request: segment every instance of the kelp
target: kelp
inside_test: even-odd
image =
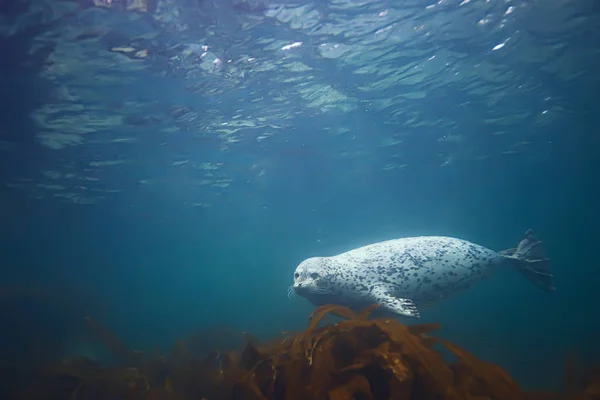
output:
[[[463,348],[444,339],[432,335],[440,326],[436,324],[406,326],[393,319],[369,318],[376,305],[358,313],[338,305],[326,305],[318,308],[311,314],[306,331],[262,343],[247,333],[239,336],[244,345],[243,350],[213,351],[205,355],[188,354],[192,342],[211,335],[206,333],[190,336],[177,342],[170,353],[164,356],[157,354],[149,355],[128,350],[116,335],[89,317],[87,323],[123,364],[108,367],[83,358],[74,359],[36,372],[35,378],[30,379],[20,398],[27,399],[65,398],[70,400],[137,399],[209,400],[218,399],[279,400],[404,400],[542,400],[559,399],[590,400],[600,398],[600,372],[577,379],[574,367],[568,365],[566,376],[568,390],[563,394],[526,393],[503,368],[479,359]],[[321,326],[323,319],[330,314],[343,318],[338,323]],[[442,348],[453,354],[457,361],[447,362],[442,353]]]

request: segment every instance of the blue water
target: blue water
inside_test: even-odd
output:
[[[248,10],[233,3],[160,1],[156,10],[140,12],[98,7],[85,8],[69,2],[22,1],[20,9],[1,8],[2,42],[12,56],[3,58],[0,142],[0,262],[3,268],[0,307],[6,326],[0,333],[3,359],[10,362],[29,357],[50,361],[81,353],[103,360],[109,355],[87,332],[81,318],[90,314],[111,328],[133,349],[167,349],[175,340],[197,330],[223,326],[268,338],[284,330],[302,330],[313,307],[305,299],[285,297],[297,264],[309,256],[332,255],[376,241],[418,235],[444,235],[463,238],[496,250],[514,247],[530,227],[543,240],[554,272],[557,293],[545,294],[513,271],[501,271],[456,297],[422,310],[420,322],[440,322],[443,328],[438,334],[507,369],[526,388],[554,388],[560,385],[564,358],[571,350],[590,360],[599,358],[597,308],[599,300],[597,262],[598,222],[597,114],[599,14],[595,3],[535,2],[405,2],[254,2]],[[75,40],[76,33],[100,31],[98,39]],[[132,62],[128,57],[143,48],[149,51]],[[131,45],[136,51],[114,50]],[[38,55],[40,46],[54,45]]]

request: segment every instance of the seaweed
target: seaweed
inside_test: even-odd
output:
[[[247,333],[238,334],[244,350],[213,351],[200,355],[191,350],[198,341],[215,336],[209,332],[192,335],[177,342],[166,356],[145,354],[127,349],[114,333],[89,317],[88,324],[122,364],[108,367],[83,358],[74,359],[37,371],[34,379],[29,379],[21,398],[28,399],[62,398],[71,400],[136,399],[165,399],[182,400],[191,399],[306,400],[382,400],[386,399],[455,400],[540,400],[560,399],[589,400],[600,398],[600,372],[592,370],[588,375],[578,374],[571,361],[566,368],[567,391],[562,394],[525,392],[505,370],[498,366],[479,359],[463,348],[444,339],[432,335],[440,326],[436,324],[406,326],[393,319],[369,318],[376,306],[357,312],[342,306],[325,305],[318,308],[310,315],[308,328],[303,332],[268,342],[261,342]],[[330,314],[343,318],[338,323],[321,326],[323,319]],[[446,362],[441,351],[442,347],[456,356],[456,362]]]

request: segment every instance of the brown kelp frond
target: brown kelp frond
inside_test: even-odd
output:
[[[117,359],[119,361],[127,365],[132,363],[134,360],[134,352],[129,349],[116,335],[102,324],[89,316],[85,316],[85,321],[90,330],[96,335],[113,354]]]
[[[308,330],[312,330],[316,329],[321,321],[329,314],[333,314],[349,320],[355,320],[359,318],[356,313],[347,307],[338,305],[325,305],[317,308],[310,314],[309,318],[310,324],[309,322]]]
[[[596,373],[581,379],[570,378],[568,396],[545,393],[527,393],[500,367],[481,360],[456,344],[431,335],[440,326],[436,324],[406,326],[393,319],[368,319],[375,306],[356,312],[336,304],[318,307],[311,315],[308,330],[295,334],[286,333],[286,338],[263,342],[248,334],[235,335],[245,343],[243,350],[220,350],[199,354],[192,349],[207,348],[198,345],[200,341],[219,336],[218,330],[195,335],[178,342],[166,357],[146,355],[135,356],[105,327],[90,319],[90,326],[119,358],[124,366],[105,367],[89,360],[78,358],[38,373],[37,380],[24,392],[23,399],[64,398],[74,400],[135,399],[146,400],[238,399],[259,400],[388,400],[422,399],[429,400],[592,400],[600,397],[600,374]],[[433,345],[441,345],[457,357],[457,363],[447,363]],[[342,318],[337,324],[319,326],[329,313]]]
[[[435,340],[443,345],[451,352],[459,358],[462,371],[459,388],[464,392],[479,392],[493,399],[524,398],[524,392],[505,370],[499,366],[477,359],[474,355],[463,349],[459,346],[444,339],[436,338]]]

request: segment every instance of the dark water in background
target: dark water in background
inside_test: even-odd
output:
[[[566,354],[573,349],[589,360],[598,360],[600,273],[596,273],[599,232],[597,77],[585,68],[593,61],[572,59],[585,73],[577,80],[561,82],[533,69],[517,72],[534,80],[569,110],[541,129],[528,118],[507,128],[533,143],[523,152],[502,155],[477,111],[488,112],[477,104],[458,113],[451,104],[465,94],[465,86],[427,89],[444,91],[432,100],[413,106],[426,114],[456,119],[451,132],[465,136],[459,141],[441,149],[439,127],[414,128],[400,148],[378,147],[379,139],[404,128],[384,123],[389,111],[365,112],[296,113],[277,134],[286,139],[264,146],[243,138],[223,151],[222,142],[200,139],[182,128],[165,139],[163,128],[172,122],[165,118],[111,132],[111,127],[86,136],[87,144],[56,149],[40,145],[39,128],[32,120],[32,113],[47,103],[52,91],[72,78],[44,77],[42,63],[24,68],[29,56],[17,53],[32,45],[37,33],[29,31],[21,38],[8,34],[2,43],[14,56],[3,60],[2,141],[10,149],[1,151],[0,261],[3,269],[0,296],[2,357],[7,361],[45,352],[48,359],[81,352],[105,358],[101,345],[89,339],[80,317],[91,314],[115,330],[132,348],[167,349],[176,339],[201,328],[226,325],[264,337],[304,327],[312,307],[301,298],[285,298],[295,266],[309,256],[335,254],[363,244],[396,237],[419,235],[448,235],[467,239],[497,250],[514,247],[528,227],[536,230],[553,262],[557,291],[553,296],[542,293],[514,272],[499,273],[452,300],[423,311],[421,322],[441,322],[443,336],[508,369],[525,387],[556,387]],[[135,113],[126,107],[111,108],[109,103],[136,99],[160,116],[168,104],[188,104],[198,112],[216,108],[225,116],[257,112],[244,99],[263,89],[271,98],[279,82],[252,81],[237,92],[183,91],[185,81],[170,69],[168,78],[160,78],[160,65],[143,77],[121,89],[113,85],[78,100],[83,104],[100,100],[108,116]],[[83,184],[63,175],[59,183],[77,193],[77,187],[118,188],[118,193],[104,192],[102,201],[86,204],[32,189],[48,170],[92,176],[99,180]],[[222,164],[220,171],[233,183],[222,189],[197,185],[198,173],[167,165],[182,158]],[[579,54],[592,55],[599,36],[594,9],[586,9],[589,20],[581,21],[579,32],[561,43],[584,48]],[[335,63],[313,65],[322,79],[332,79],[352,94],[356,77],[338,74]],[[113,144],[98,148],[93,139],[111,137],[140,137],[139,141],[123,147]],[[119,156],[130,161],[115,168],[90,169],[91,162]],[[384,160],[399,151],[408,167],[384,171]],[[512,106],[525,112],[539,107],[516,95]],[[354,129],[347,136],[327,136],[327,129],[341,125]],[[476,161],[472,143],[491,157],[484,162]],[[292,101],[273,106],[291,114],[295,106]],[[335,158],[336,153],[366,151],[356,156]],[[453,160],[446,166],[437,158],[441,152]],[[210,21],[226,18],[218,8]],[[211,203],[211,207],[189,206],[195,202]],[[5,13],[7,26],[15,14]],[[85,111],[63,111],[68,116]],[[154,178],[154,185],[139,183]]]

